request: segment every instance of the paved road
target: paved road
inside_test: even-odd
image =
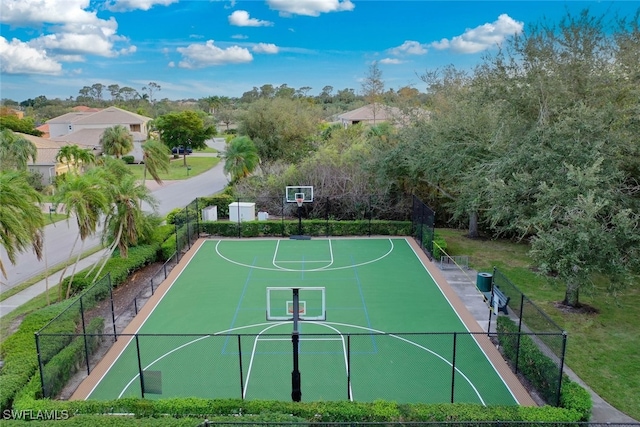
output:
[[[80,241],[71,253],[78,231],[78,226],[74,219],[67,221],[45,226],[44,235],[45,256],[39,261],[31,250],[18,254],[16,265],[10,264],[5,250],[0,248],[0,257],[7,272],[7,278],[0,276],[0,291],[5,291],[35,276],[43,273],[47,268],[67,261],[70,257],[94,247],[100,245],[100,236],[86,238],[83,249]],[[228,178],[223,174],[223,166],[222,161],[214,168],[204,173],[186,180],[166,182],[163,186],[159,186],[152,181],[146,183],[159,203],[157,212],[163,216],[175,208],[183,207],[198,197],[212,195],[224,189],[228,182]],[[224,140],[217,138],[208,142],[209,145],[220,150],[224,150]],[[145,210],[151,211],[150,206],[143,206]]]

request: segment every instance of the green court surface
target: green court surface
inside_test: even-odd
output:
[[[142,371],[146,398],[193,397],[291,400],[292,338],[293,322],[289,320],[267,321],[267,288],[324,288],[326,320],[297,322],[300,334],[299,355],[303,401],[352,399],[357,401],[390,400],[398,402],[451,402],[471,402],[485,404],[516,404],[514,397],[458,316],[405,238],[368,238],[364,239],[266,240],[206,240],[190,260],[131,341],[89,395],[90,400],[141,395],[140,367]],[[272,314],[285,317],[292,312],[291,291],[271,292],[270,307]],[[302,315],[315,316],[322,313],[321,291],[305,291],[300,296]],[[455,370],[452,365],[455,350]]]

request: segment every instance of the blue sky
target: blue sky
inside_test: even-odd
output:
[[[162,88],[153,98],[185,99],[218,96],[238,97],[255,87],[286,84],[292,88],[310,87],[309,95],[316,95],[326,86],[333,86],[334,92],[349,87],[358,92],[372,62],[377,60],[387,89],[411,86],[424,92],[426,86],[418,77],[428,71],[452,64],[462,69],[478,64],[483,53],[495,51],[497,45],[534,24],[557,21],[568,12],[576,14],[587,7],[594,15],[632,17],[640,6],[638,1],[455,1],[313,0],[218,1],[206,0],[0,0],[0,97],[20,101],[42,95],[48,98],[75,98],[82,87],[98,83],[131,87],[140,92],[152,81]]]

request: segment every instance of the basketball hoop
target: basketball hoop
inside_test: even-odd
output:
[[[304,197],[296,197],[296,202],[298,207],[302,207],[304,199],[302,198]]]

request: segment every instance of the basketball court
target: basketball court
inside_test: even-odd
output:
[[[111,399],[130,396],[150,398],[188,397],[292,400],[298,373],[302,401],[335,400],[418,402],[430,403],[469,402],[490,405],[534,404],[490,342],[442,280],[412,238],[270,239],[200,239],[172,272],[105,357],[73,395],[73,399]]]

